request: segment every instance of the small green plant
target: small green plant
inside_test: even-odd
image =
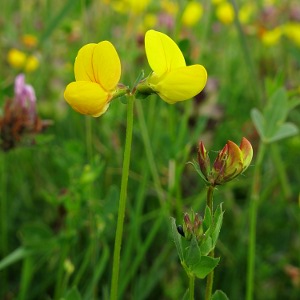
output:
[[[207,281],[205,299],[210,300],[212,296],[214,269],[218,265],[220,258],[214,258],[214,252],[222,225],[224,211],[221,203],[214,212],[213,205],[213,195],[215,187],[230,181],[235,178],[246,170],[250,164],[253,156],[253,150],[249,141],[243,137],[240,147],[229,140],[224,147],[218,154],[212,167],[210,161],[209,156],[202,142],[199,143],[198,154],[198,165],[192,163],[198,173],[207,185],[207,193],[205,214],[203,219],[196,213],[192,212],[191,214],[185,213],[183,226],[180,225],[176,226],[176,220],[172,218],[171,226],[172,234],[181,263],[190,281],[188,293],[189,295],[188,299],[194,300],[194,284],[195,278],[203,279],[207,277]],[[226,295],[222,292],[217,292],[212,299],[226,299]]]

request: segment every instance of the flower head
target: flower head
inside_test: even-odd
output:
[[[183,222],[183,226],[179,225],[177,226],[177,230],[179,234],[186,238],[186,239],[190,241],[194,236],[199,242],[204,236],[203,233],[203,228],[202,224],[203,222],[202,218],[198,213],[194,213],[194,211],[191,211],[191,213],[184,213]]]
[[[250,164],[253,156],[253,150],[251,145],[249,141],[244,137],[241,142],[240,147],[233,142],[229,140],[220,152],[215,160],[212,168],[210,168],[210,163],[208,155],[204,146],[201,141],[199,145],[198,156],[198,161],[201,173],[207,182],[213,186],[222,184],[229,181],[233,179],[246,170]]]
[[[105,113],[108,108],[110,102],[117,91],[117,87],[121,74],[121,65],[119,57],[113,45],[108,41],[103,41],[97,44],[93,43],[85,45],[80,49],[76,58],[74,67],[75,79],[76,81],[70,83],[66,88],[64,95],[65,99],[73,109],[80,113],[97,117]]]
[[[41,120],[38,116],[36,109],[36,97],[35,92],[32,86],[25,83],[25,78],[24,74],[20,74],[15,78],[14,93],[15,94],[13,99],[8,99],[5,104],[3,116],[0,117],[0,146],[5,152],[13,148],[22,140],[23,136],[30,134],[30,140],[32,144],[34,141],[33,135],[40,132],[52,123],[50,120]]]
[[[37,57],[33,55],[28,55],[17,49],[13,48],[8,52],[7,56],[7,60],[8,62],[13,68],[18,69],[24,70],[26,72],[30,72],[34,71],[38,68],[39,64],[39,61]]]
[[[293,42],[296,46],[300,47],[300,23],[292,22],[290,22],[283,25],[282,26],[282,30],[284,35]]]
[[[32,120],[33,120],[36,113],[36,97],[35,92],[32,86],[28,84],[25,84],[25,75],[23,74],[19,74],[15,79],[14,91],[15,95],[14,100],[14,105],[23,108],[27,109],[29,115],[30,115]]]
[[[185,26],[190,27],[191,27],[197,24],[201,18],[203,14],[203,9],[202,4],[196,1],[189,1],[183,13],[182,18],[182,22]]]
[[[218,5],[216,9],[216,15],[219,20],[224,24],[226,25],[231,24],[234,20],[235,14],[233,6],[228,2],[224,1],[219,4]]]
[[[145,89],[145,85],[148,89],[147,93],[157,93],[162,99],[168,103],[173,104],[179,101],[183,101],[193,97],[202,91],[207,81],[207,73],[205,69],[202,65],[195,65],[187,66],[183,55],[176,43],[168,36],[160,32],[152,30],[148,30],[145,36],[145,46],[147,58],[150,66],[153,72],[150,75],[145,81],[144,86],[140,85],[141,89]]]

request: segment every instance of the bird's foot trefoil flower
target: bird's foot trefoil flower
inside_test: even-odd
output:
[[[177,102],[187,100],[195,96],[202,91],[205,86],[207,79],[207,74],[206,70],[203,66],[198,64],[187,66],[183,54],[175,42],[168,36],[160,32],[153,30],[148,30],[145,36],[145,48],[148,61],[153,72],[137,86],[137,93],[146,96],[152,93],[156,93],[165,101],[170,104],[173,104]]]
[[[82,114],[98,117],[106,112],[109,106],[111,100],[124,94],[127,92],[127,88],[122,85],[118,85],[121,74],[121,63],[117,52],[112,44],[108,41],[103,41],[97,44],[91,43],[83,46],[79,51],[74,64],[75,81],[70,83],[66,88],[64,95],[65,99],[74,110]]]
[[[207,183],[213,186],[220,185],[226,182],[230,181],[242,173],[247,169],[251,162],[253,155],[253,150],[251,145],[249,141],[244,137],[241,142],[240,146],[236,145],[233,141],[228,141],[222,150],[218,153],[217,157],[214,162],[212,168],[211,166],[209,157],[207,152],[202,142],[199,143],[198,154],[198,162],[201,174]]]

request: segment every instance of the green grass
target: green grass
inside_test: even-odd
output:
[[[30,145],[26,140],[16,148],[8,152],[0,152],[0,216],[1,220],[0,271],[0,299],[76,299],[66,295],[75,287],[83,299],[109,299],[115,234],[121,179],[126,126],[126,105],[117,99],[112,102],[107,113],[96,119],[75,113],[64,101],[63,94],[66,85],[73,80],[73,63],[79,48],[87,42],[111,41],[118,51],[122,64],[122,83],[132,86],[142,69],[148,74],[150,70],[142,47],[138,41],[144,37],[138,29],[144,15],[120,14],[101,1],[26,1],[6,1],[0,12],[0,55],[0,108],[13,94],[13,80],[19,72],[7,64],[6,53],[13,47],[25,50],[20,41],[21,36],[28,33],[36,35],[39,41],[36,51],[40,58],[40,66],[36,71],[26,74],[26,81],[36,89],[38,113],[42,119],[50,119],[55,122],[43,133],[36,137],[36,145]],[[252,164],[243,176],[215,190],[214,199],[216,204],[223,202],[224,221],[215,255],[222,258],[214,273],[214,289],[222,289],[230,299],[245,299],[246,287],[250,195],[259,138],[250,116],[251,109],[255,107],[262,111],[270,96],[266,82],[267,78],[276,87],[284,86],[287,91],[299,98],[300,51],[299,47],[284,37],[278,45],[266,47],[256,35],[240,35],[235,24],[224,25],[217,20],[212,5],[210,14],[202,18],[194,28],[177,27],[169,30],[160,25],[154,28],[166,33],[177,41],[188,39],[190,46],[182,50],[189,62],[203,64],[207,70],[209,80],[216,80],[216,87],[210,82],[206,88],[201,101],[191,100],[170,106],[155,95],[135,102],[133,140],[129,178],[119,281],[119,299],[182,299],[189,283],[179,261],[170,231],[169,216],[175,217],[178,224],[182,224],[183,213],[192,209],[204,215],[206,188],[204,182],[187,162],[196,159],[198,142],[203,139],[212,157],[229,140],[239,143],[243,135],[252,142],[255,154]],[[256,241],[254,299],[260,300],[283,299],[296,300],[300,289],[286,272],[287,266],[299,267],[299,215],[300,149],[299,134],[267,146],[261,169]],[[204,299],[205,281],[195,280],[195,299]],[[294,107],[286,119],[299,127],[299,107]],[[158,15],[161,9],[153,0],[147,11]],[[73,270],[66,267],[68,260],[73,265]],[[249,59],[253,64],[253,71],[249,65]],[[249,26],[256,25],[254,18]]]

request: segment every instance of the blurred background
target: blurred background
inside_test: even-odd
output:
[[[229,139],[239,144],[244,135],[254,147],[254,160],[243,176],[215,190],[215,203],[224,203],[224,222],[215,254],[221,261],[215,272],[214,289],[222,289],[232,300],[245,299],[249,219],[249,198],[257,150],[262,138],[254,126],[250,113],[253,108],[263,111],[276,88],[283,88],[288,98],[285,120],[299,127],[300,65],[300,2],[291,0],[179,1],[129,0],[66,0],[1,1],[0,8],[0,220],[0,299],[78,299],[108,299],[126,127],[126,106],[123,100],[115,99],[105,114],[99,118],[86,117],[73,111],[64,100],[63,93],[67,84],[74,80],[73,63],[79,49],[86,43],[108,40],[117,48],[122,64],[121,82],[131,87],[142,70],[148,75],[150,71],[144,49],[144,34],[149,29],[155,29],[169,35],[180,47],[188,64],[202,64],[208,71],[208,81],[204,91],[191,100],[169,105],[155,95],[135,102],[133,141],[124,236],[121,256],[120,299],[182,299],[188,285],[188,279],[180,264],[170,232],[169,216],[176,218],[178,224],[182,224],[183,213],[191,209],[204,215],[206,185],[188,162],[196,159],[198,142],[202,140],[213,158]],[[299,299],[300,287],[299,252],[300,243],[299,226],[300,139],[298,134],[268,144],[261,171],[260,200],[258,209],[255,278],[255,299]],[[36,100],[30,108],[20,110],[15,88],[15,80],[19,74],[24,74],[26,83],[34,88]],[[204,299],[205,280],[196,280],[196,299]]]

